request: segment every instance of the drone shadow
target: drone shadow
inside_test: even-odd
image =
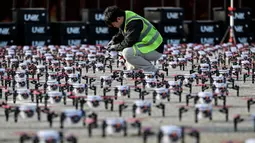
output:
[[[220,123],[224,124],[228,123],[232,124],[232,121],[227,121],[223,119],[224,120],[216,119],[214,121],[214,119],[210,122],[215,123]]]
[[[0,113],[0,117],[5,117],[5,115],[1,115]]]
[[[225,133],[223,134],[232,133],[254,133],[254,132],[253,128],[241,128],[241,127],[237,130],[239,131],[234,131],[234,129],[230,127],[218,127],[218,126],[214,128],[206,126],[202,127],[198,127],[199,131],[200,129],[202,133],[209,133],[220,134]]]
[[[0,139],[0,142],[3,143],[11,143],[18,142],[18,139],[10,138],[6,139]]]
[[[41,129],[47,129],[51,128],[47,125],[45,126],[17,126],[19,127],[15,126],[0,126],[1,129],[4,130],[15,130],[23,128],[21,129],[25,130],[31,130],[36,129],[34,130]],[[51,127],[54,128],[56,127]]]
[[[106,135],[105,139],[106,138],[112,138],[112,139],[116,138],[120,138],[121,139],[122,138],[123,140],[124,135],[123,137],[123,132],[119,133],[115,133],[112,135]],[[130,137],[142,137],[137,134],[133,133],[128,133],[127,136]],[[102,136],[99,132],[99,134],[92,135],[92,137],[89,137],[87,134],[86,137],[91,138],[95,137],[100,138],[102,138]]]
[[[165,115],[164,117],[161,115],[152,115],[149,117],[156,118],[164,119],[169,118],[178,118],[178,116],[176,115]]]

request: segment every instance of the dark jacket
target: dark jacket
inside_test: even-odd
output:
[[[140,34],[143,28],[143,24],[142,20],[133,20],[127,24],[126,27],[126,32],[124,35],[124,27],[125,23],[124,22],[120,28],[119,27],[119,32],[114,36],[113,36],[112,40],[115,42],[113,43],[118,45],[117,46],[116,50],[118,51],[122,51],[124,48],[131,47],[136,43],[140,41],[137,40],[139,40]],[[157,51],[160,53],[163,53],[164,49],[164,47],[162,43],[156,50]],[[124,16],[124,20],[125,22],[125,18]]]

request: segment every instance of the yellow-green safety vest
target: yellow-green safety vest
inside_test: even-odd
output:
[[[156,49],[160,46],[163,41],[163,39],[161,35],[153,25],[147,20],[141,16],[131,11],[125,11],[126,19],[125,17],[124,33],[126,33],[126,27],[129,22],[133,20],[137,20],[138,19],[143,21],[143,28],[140,34],[139,41],[132,46],[134,50],[134,52],[136,52],[135,48],[140,49],[138,50],[142,53],[148,53]]]

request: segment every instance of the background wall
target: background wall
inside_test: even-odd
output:
[[[107,6],[116,5],[125,10],[132,10],[150,20],[163,36],[164,40],[163,44],[183,43],[187,42],[204,43],[217,44],[223,39],[227,40],[224,35],[229,25],[229,21],[227,9],[231,0],[5,0],[5,4],[0,6],[0,45],[16,44],[21,45],[58,44],[56,45],[65,44],[71,45],[90,44],[107,44],[111,38],[119,30],[107,27],[102,18],[103,11]],[[254,12],[255,5],[252,4],[252,0],[234,0],[234,5],[237,9],[235,13],[235,25],[234,30],[237,41],[243,43],[250,42],[254,42],[255,25]],[[149,12],[145,17],[144,12],[144,7],[164,7],[165,10],[161,11],[161,17],[156,16],[154,20],[152,15],[158,12]],[[167,18],[170,14],[181,15],[174,18]],[[217,9],[217,14],[213,15],[215,7],[223,9]],[[39,9],[25,9],[19,10],[19,8],[41,8]],[[156,18],[160,18],[159,22],[155,22]],[[173,9],[168,7],[179,7]],[[13,31],[8,33],[8,29]]]
[[[208,11],[208,7],[215,7],[228,7],[231,0],[5,0],[4,4],[0,5],[0,22],[7,21],[12,21],[12,14],[11,9],[14,7],[18,8],[33,7],[48,7],[50,12],[52,22],[53,21],[60,20],[73,21],[77,21],[81,20],[80,13],[80,8],[105,8],[110,5],[117,5],[123,9],[130,9],[142,15],[143,15],[143,7],[162,6],[176,6],[183,7],[185,11],[185,20],[190,20],[192,19],[197,20],[212,19],[212,11]],[[234,0],[235,7],[249,7],[255,10],[255,5],[252,4],[253,0]],[[63,8],[60,4],[65,1],[66,5],[65,13],[63,13]],[[47,5],[47,1],[49,1],[49,5]],[[254,19],[254,14],[253,17]]]

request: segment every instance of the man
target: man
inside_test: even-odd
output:
[[[150,22],[144,18],[135,13],[131,11],[124,11],[116,6],[111,6],[106,8],[104,12],[105,22],[109,27],[119,28],[119,32],[114,36],[107,46],[109,51],[122,51],[122,54],[127,63],[127,70],[134,70],[141,69],[147,72],[153,72],[157,73],[159,69],[156,68],[150,61],[155,61],[159,59],[162,55],[164,48],[162,44],[163,40],[162,36]]]

